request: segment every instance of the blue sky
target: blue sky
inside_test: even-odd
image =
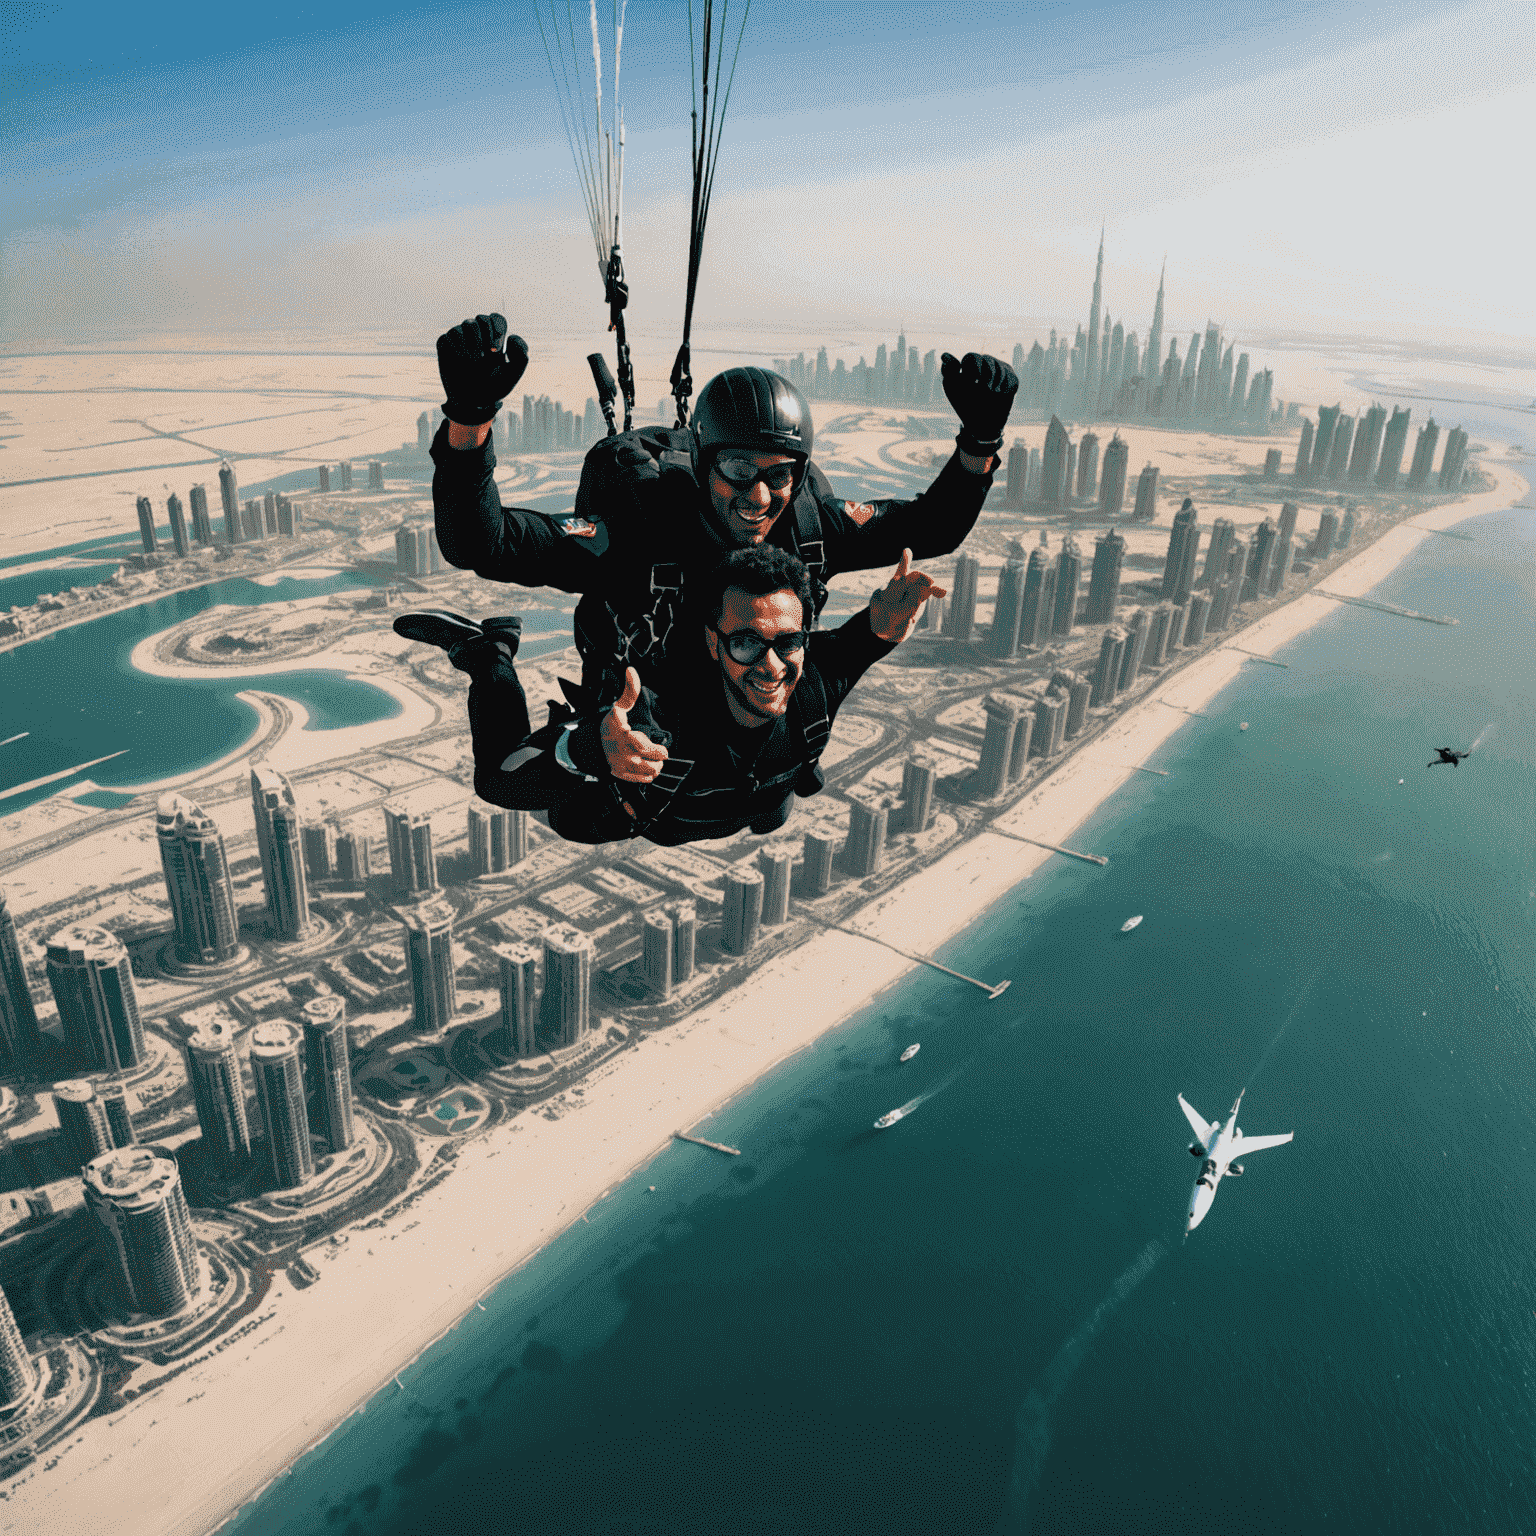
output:
[[[1218,313],[1230,323],[1351,333],[1413,329],[1536,335],[1517,147],[1536,108],[1536,9],[1513,0],[1481,4],[1066,4],[753,1],[726,128],[700,300],[700,323],[936,323],[956,315],[1003,321],[1075,316],[1101,220],[1107,225],[1108,307],[1135,320],[1147,308],[1164,250],[1180,327]],[[553,315],[592,301],[595,259],[531,2],[511,6],[125,7],[15,2],[7,7],[0,123],[0,340],[11,347],[101,333],[368,324],[405,328],[498,301]],[[687,196],[688,16],[679,0],[632,0],[625,29],[626,244],[637,326],[673,327],[681,299]]]

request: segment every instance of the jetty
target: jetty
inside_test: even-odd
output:
[[[987,831],[1067,856],[1101,866],[1107,866],[1109,861],[1108,857],[1088,853],[1010,832],[995,826],[988,826]]]
[[[1129,765],[1136,771],[1160,775],[1165,777],[1169,776],[1168,770],[1162,770],[1142,765]]]
[[[1336,594],[1314,587],[1314,594],[1339,602],[1352,604],[1400,616],[1446,626],[1459,625],[1459,620],[1453,617],[1432,616],[1379,600]]]
[[[675,1139],[699,1145],[712,1150],[733,1156],[740,1156],[740,1150],[720,1143],[679,1131],[673,1133]]]
[[[1197,718],[1208,718],[1206,712],[1191,709],[1167,699],[1160,698],[1156,701],[1168,707],[1173,708]]]
[[[1250,658],[1272,666],[1288,670],[1288,664],[1236,646],[1227,647]]]
[[[1012,983],[1006,979],[994,985],[952,969],[928,957],[912,953],[873,934],[823,919],[812,918],[823,926],[856,937],[868,940],[887,948],[909,960],[929,967],[987,992],[990,1000],[1000,996]]]

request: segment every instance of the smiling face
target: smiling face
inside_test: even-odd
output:
[[[746,727],[766,726],[785,714],[792,693],[803,671],[805,653],[802,648],[783,658],[770,646],[758,661],[745,665],[732,660],[724,638],[747,630],[765,642],[804,630],[806,616],[796,592],[786,589],[763,595],[751,595],[735,587],[726,589],[715,629],[706,629],[706,643],[721,672],[727,702],[736,721]]]
[[[708,479],[709,495],[718,520],[736,547],[745,547],[763,542],[778,518],[788,508],[792,494],[792,482],[772,491],[760,478],[746,488],[728,481],[712,467]],[[796,464],[794,457],[786,454],[750,452],[727,448],[720,452],[715,462],[736,465],[744,461],[757,470],[768,470],[778,466]]]

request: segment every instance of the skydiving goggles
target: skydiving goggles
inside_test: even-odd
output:
[[[793,483],[795,475],[800,466],[793,461],[760,467],[747,457],[727,456],[716,459],[712,467],[714,474],[739,491],[748,490],[760,480],[771,492],[788,489]]]
[[[748,666],[758,664],[772,648],[783,661],[804,649],[808,635],[803,630],[777,635],[771,641],[752,630],[742,630],[726,634],[714,626],[710,626],[723,642],[727,654],[737,665]]]

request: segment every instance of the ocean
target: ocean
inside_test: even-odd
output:
[[[1536,1532],[1536,1157],[1536,517],[1508,510],[1425,540],[1374,595],[1461,622],[1446,628],[1346,606],[1233,684],[1163,747],[1151,765],[1072,837],[1110,865],[1053,860],[937,956],[958,970],[1013,984],[997,1001],[929,970],[912,976],[705,1122],[700,1132],[743,1149],[740,1160],[673,1144],[550,1245],[224,1528],[241,1536],[320,1532],[370,1536],[435,1529],[557,1530],[570,1536],[1173,1531],[1216,1520],[1253,1532]],[[1247,1133],[1296,1132],[1293,1144],[1252,1156],[1187,1241],[1181,1228],[1196,1167],[1176,1094],[1221,1119],[1241,1089]],[[1458,768],[1425,769],[1435,746],[1479,746]],[[916,1097],[914,1113],[881,1133],[874,1118]]]

